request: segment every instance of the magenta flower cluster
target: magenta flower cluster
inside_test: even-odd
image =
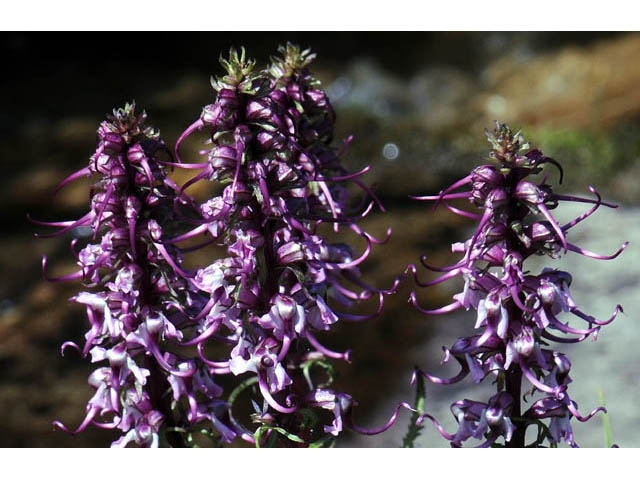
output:
[[[375,208],[385,211],[376,196],[360,179],[370,168],[350,174],[340,160],[352,137],[337,149],[333,144],[335,116],[331,103],[309,70],[314,54],[287,43],[263,70],[232,48],[228,59],[220,58],[226,74],[211,81],[216,96],[170,150],[132,103],[115,111],[98,128],[98,145],[87,166],[64,180],[57,189],[81,177],[92,177],[89,212],[74,222],[32,222],[58,230],[42,237],[87,234],[89,241],[78,251],[78,237],[70,242],[79,270],[56,279],[47,276],[47,257],[43,258],[44,277],[51,281],[81,281],[85,289],[70,299],[85,308],[89,324],[83,344],[66,341],[61,350],[74,349],[97,365],[88,381],[94,392],[87,404],[85,418],[75,430],[56,420],[55,427],[77,435],[90,425],[120,432],[112,447],[198,446],[204,436],[216,447],[239,440],[258,446],[330,446],[346,428],[364,434],[379,434],[394,424],[402,408],[414,411],[405,446],[411,446],[427,418],[455,448],[474,438],[479,446],[521,447],[566,444],[576,446],[570,420],[588,421],[602,406],[582,417],[568,392],[571,362],[550,343],[575,343],[593,337],[623,309],[618,305],[609,319],[601,321],[581,311],[570,294],[571,274],[550,268],[531,274],[524,263],[535,254],[555,258],[569,251],[597,259],[615,259],[628,245],[609,256],[595,254],[567,241],[567,232],[606,204],[592,186],[593,199],[556,194],[546,176],[536,181],[547,165],[562,167],[500,122],[489,136],[492,164],[482,165],[438,195],[419,197],[478,223],[471,237],[451,248],[463,258],[449,267],[437,268],[422,260],[424,267],[440,275],[427,283],[420,280],[414,264],[386,291],[363,282],[359,269],[374,245],[386,243],[368,234],[357,224]],[[477,333],[444,348],[446,362],[455,359],[461,371],[450,379],[417,370],[418,396],[415,407],[401,401],[387,423],[379,429],[364,429],[354,424],[352,396],[334,389],[334,360],[349,362],[350,351],[340,352],[325,346],[339,321],[362,321],[378,317],[383,309],[385,295],[395,293],[403,277],[411,271],[420,287],[430,287],[454,278],[463,278],[464,287],[451,304],[431,311],[421,308],[414,291],[409,300],[424,315],[440,315],[462,309],[475,311]],[[424,379],[436,384],[454,384],[469,376],[477,384],[491,378],[496,386],[495,394],[482,402],[463,398],[450,406],[459,428],[451,434],[424,408]],[[551,212],[566,201],[592,204],[588,211],[562,226]],[[183,162],[179,147],[195,133],[206,139],[198,161]],[[227,253],[191,269],[188,255],[195,250],[204,259],[213,243]],[[338,240],[346,238],[345,229],[364,247],[360,254],[349,245],[328,240],[330,228]],[[358,302],[372,299],[378,306],[369,316],[350,311]],[[168,176],[176,167],[194,175],[182,186]],[[468,200],[478,213],[459,208],[458,199]],[[570,314],[581,326],[561,321],[560,314]]]
[[[255,72],[255,64],[232,50],[229,61],[222,61],[228,74],[212,83],[217,93],[216,102],[203,108],[200,118],[181,135],[176,147],[177,167],[200,171],[183,189],[199,181],[214,181],[226,185],[220,195],[194,206],[202,212],[192,230],[172,240],[175,244],[204,234],[226,246],[229,255],[196,272],[191,283],[210,299],[197,316],[199,334],[189,342],[197,347],[199,358],[217,372],[238,376],[249,372],[261,395],[253,419],[265,426],[276,425],[290,434],[287,438],[304,444],[318,438],[317,426],[299,429],[301,415],[326,409],[332,418],[318,430],[336,436],[341,432],[352,403],[351,398],[313,380],[310,370],[315,366],[330,369],[325,359],[349,360],[349,352],[335,352],[324,346],[317,337],[318,332],[329,331],[339,319],[358,321],[379,315],[384,295],[361,281],[358,267],[369,255],[372,243],[382,243],[359,228],[356,222],[365,217],[378,202],[374,195],[358,178],[369,168],[351,175],[341,166],[340,157],[349,140],[339,152],[331,146],[335,116],[329,100],[307,68],[315,56],[288,43],[265,71]],[[322,224],[348,227],[363,239],[367,248],[358,256],[349,245],[329,243],[318,231]],[[178,148],[187,136],[202,129],[208,132],[207,148],[200,152],[207,161],[193,164],[181,163]],[[379,311],[365,317],[334,310],[328,303],[350,307],[353,302],[375,295],[379,296]],[[203,355],[207,341],[222,332],[223,341],[233,346],[226,359],[212,360]],[[343,184],[349,180],[365,190],[364,201],[349,209],[349,195]],[[346,280],[359,291],[344,285]]]
[[[446,363],[453,357],[460,366],[460,372],[452,378],[440,378],[424,372],[415,372],[436,384],[453,384],[470,375],[474,384],[492,378],[498,390],[488,401],[459,400],[450,407],[458,423],[458,431],[448,434],[431,415],[425,414],[454,447],[470,439],[480,440],[480,446],[498,446],[525,447],[527,428],[535,425],[539,431],[529,446],[556,445],[561,442],[576,446],[570,422],[573,418],[583,422],[604,408],[597,408],[583,417],[568,392],[571,364],[566,355],[552,349],[549,342],[564,343],[580,342],[591,336],[595,339],[601,327],[612,322],[622,308],[618,305],[610,319],[600,321],[580,311],[570,293],[572,278],[569,273],[549,268],[536,275],[528,272],[524,262],[533,255],[546,255],[553,258],[570,251],[595,259],[613,259],[627,247],[626,242],[614,255],[602,256],[579,247],[567,241],[567,232],[602,206],[616,207],[602,201],[594,187],[588,187],[596,198],[592,199],[556,194],[545,176],[537,183],[534,179],[547,163],[558,167],[562,180],[562,170],[559,164],[536,149],[532,149],[518,132],[514,134],[507,126],[496,122],[496,131],[488,135],[492,149],[489,157],[496,163],[478,166],[470,174],[436,196],[415,197],[442,204],[454,213],[475,220],[478,224],[471,238],[451,248],[463,257],[450,267],[436,268],[422,261],[425,267],[442,275],[429,282],[416,281],[422,287],[435,285],[456,277],[464,279],[464,290],[454,296],[454,303],[435,310],[425,310],[418,305],[415,291],[409,299],[419,311],[426,315],[446,314],[461,309],[475,309],[477,334],[457,340],[450,348],[444,347]],[[591,203],[590,210],[561,226],[550,212],[564,201]],[[466,199],[481,211],[476,213],[460,209],[450,203],[456,199]],[[565,312],[585,324],[576,327],[557,318]],[[525,410],[522,406],[522,399],[530,403]],[[415,274],[417,269],[412,265],[408,268]],[[456,192],[463,187],[470,187],[467,191]]]
[[[88,403],[85,419],[73,433],[79,433],[90,424],[103,428],[121,430],[122,436],[112,444],[123,447],[132,442],[142,446],[158,446],[160,428],[176,426],[178,399],[186,397],[191,408],[183,421],[193,426],[208,418],[223,438],[231,440],[236,434],[217,417],[225,414],[226,404],[219,397],[223,390],[214,382],[211,372],[194,359],[165,349],[165,343],[180,344],[194,323],[184,306],[196,302],[188,281],[179,276],[180,252],[163,240],[177,227],[173,207],[176,196],[160,159],[170,159],[168,150],[156,131],[146,125],[146,114],[136,112],[133,104],[115,111],[98,129],[98,146],[88,165],[62,182],[60,188],[70,181],[83,176],[98,176],[91,188],[91,210],[77,221],[38,224],[60,228],[53,235],[62,235],[79,227],[91,228],[91,241],[77,253],[74,248],[79,240],[72,240],[72,248],[80,270],[72,274],[52,279],[46,275],[46,257],[42,258],[45,277],[52,281],[80,280],[91,290],[81,292],[70,300],[85,306],[90,326],[83,348],[69,340],[61,348],[73,347],[99,365],[88,379],[95,393]],[[54,422],[57,427],[70,431],[63,423]],[[196,394],[205,400],[196,403]]]
[[[220,59],[227,73],[213,82],[216,102],[203,108],[200,118],[179,137],[174,156],[131,104],[118,111],[98,128],[99,145],[89,164],[60,185],[84,176],[98,176],[91,191],[91,210],[78,221],[37,224],[59,228],[55,236],[88,226],[93,233],[90,243],[77,253],[79,271],[53,281],[81,280],[90,289],[71,298],[86,307],[90,327],[82,347],[67,341],[62,348],[73,347],[99,365],[88,380],[95,393],[88,403],[85,421],[71,433],[83,431],[88,425],[120,430],[123,434],[112,446],[138,445],[155,447],[165,441],[171,446],[190,446],[195,432],[211,437],[217,445],[240,438],[258,446],[296,445],[319,446],[331,443],[346,427],[352,427],[350,395],[332,390],[333,359],[349,361],[349,352],[336,352],[323,345],[317,334],[330,331],[338,320],[358,321],[376,317],[383,307],[383,292],[362,282],[358,268],[378,241],[356,225],[380,202],[359,179],[369,168],[351,174],[342,167],[340,157],[351,138],[339,150],[331,146],[335,117],[331,104],[307,66],[315,56],[288,43],[266,69],[257,72],[254,63],[232,49],[229,59]],[[226,248],[228,255],[192,271],[183,266],[183,255],[213,243]],[[178,150],[185,137],[205,129],[209,137],[200,163],[183,163]],[[360,255],[346,244],[329,242],[321,233],[322,224],[351,229],[367,245]],[[214,182],[222,187],[220,194],[201,203],[186,192],[196,182]],[[379,307],[372,315],[357,315],[335,309],[377,296]],[[252,427],[237,419],[232,407],[247,395],[253,404]],[[167,176],[167,170],[177,167],[198,172],[194,178],[180,187]],[[352,204],[345,184],[351,182],[365,191],[360,205]],[[59,421],[55,426],[71,431]]]

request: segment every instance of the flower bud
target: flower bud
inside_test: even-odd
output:
[[[92,372],[89,377],[88,380],[89,385],[96,389],[98,389],[101,385],[110,383],[111,369],[107,367],[101,367]]]
[[[329,261],[331,257],[330,249],[329,248],[320,237],[314,235],[305,241],[303,246],[306,258],[309,260],[324,261]]]
[[[280,150],[284,145],[286,138],[281,134],[277,132],[270,132],[262,131],[256,135],[257,146],[261,151]]]
[[[294,170],[286,164],[278,163],[277,169],[278,181],[282,183],[289,182],[295,180],[297,176]]]
[[[315,164],[313,160],[307,155],[304,153],[300,153],[297,163],[302,169],[310,173],[314,172],[315,168]]]
[[[109,362],[112,367],[119,367],[125,364],[128,355],[125,343],[121,343],[106,351],[106,356]]]
[[[273,113],[271,109],[268,104],[269,99],[265,98],[260,100],[252,100],[248,102],[246,110],[246,117],[247,121],[254,122],[262,120],[269,120]]]
[[[304,258],[304,253],[302,249],[302,245],[298,242],[291,241],[285,244],[278,248],[277,252],[277,256],[279,263],[283,264],[287,264],[303,260]]]
[[[116,154],[121,153],[124,149],[125,144],[122,136],[116,133],[110,133],[105,134],[103,142],[104,142],[104,151],[107,153],[112,153]]]
[[[231,89],[223,88],[219,92],[215,103],[204,107],[200,117],[203,123],[210,125],[216,130],[221,131],[234,129],[236,122],[237,124],[238,110],[240,103],[236,91]]]
[[[226,88],[222,88],[218,93],[217,97],[216,102],[228,110],[237,108],[240,104],[240,100],[237,93],[234,89]]]
[[[250,201],[253,197],[252,192],[248,186],[244,182],[238,181],[235,186],[235,190],[233,190],[233,185],[228,185],[225,189],[223,193],[223,198],[226,203],[231,204],[242,202],[246,202]]]
[[[498,291],[494,290],[489,293],[486,297],[484,301],[484,305],[486,309],[488,317],[492,317],[499,314],[501,309],[502,303]]]
[[[293,100],[298,102],[302,102],[303,101],[301,88],[300,87],[299,83],[295,82],[291,82],[287,87],[287,93],[289,97]]]
[[[550,240],[554,238],[552,231],[549,227],[548,223],[544,222],[536,222],[528,227],[528,233],[533,242],[542,242]]]
[[[513,251],[507,254],[504,259],[504,269],[507,271],[514,269],[517,271],[521,268],[523,260],[521,255],[517,252]]]
[[[201,119],[203,123],[207,124],[211,124],[215,125],[221,116],[222,112],[222,108],[220,104],[216,103],[217,104],[211,104],[204,107],[201,115]]]
[[[505,256],[505,249],[499,245],[494,245],[486,251],[482,256],[482,259],[496,266],[503,265]]]
[[[145,320],[146,327],[150,334],[155,335],[161,332],[164,326],[166,319],[162,313],[156,312],[151,312]]]
[[[210,164],[213,169],[222,169],[235,167],[237,160],[237,150],[227,145],[217,145],[209,152],[208,157]]]
[[[535,338],[532,330],[525,326],[517,336],[513,339],[512,344],[515,351],[520,355],[526,357],[530,356],[533,351],[535,347]]]
[[[115,157],[105,153],[96,154],[92,158],[92,160],[90,164],[90,168],[93,173],[100,173],[104,175],[108,174],[111,170],[111,165],[116,163]]]
[[[161,227],[156,220],[152,219],[150,219],[147,224],[147,230],[149,235],[151,239],[157,242],[161,240],[162,234],[162,229]]]
[[[488,228],[485,230],[484,234],[486,243],[490,244],[491,243],[498,242],[503,240],[508,231],[507,226],[503,223],[498,223],[496,224],[490,224]]]
[[[128,196],[126,201],[125,214],[127,219],[130,220],[137,218],[139,214],[141,207],[141,202],[134,196]]]
[[[487,184],[492,187],[502,186],[504,180],[504,176],[492,165],[483,165],[474,169],[471,174],[472,182],[477,183],[475,182]]]
[[[277,294],[271,302],[276,306],[279,316],[285,321],[290,321],[294,316],[296,312],[296,308],[297,304],[293,299],[285,295]]]
[[[557,287],[545,280],[542,280],[540,285],[537,290],[538,297],[543,304],[549,306],[554,304],[556,300],[557,291]]]
[[[100,124],[97,131],[98,137],[100,141],[104,140],[108,134],[113,133],[113,127],[110,121],[104,121],[100,123]]]
[[[492,190],[487,196],[485,203],[486,208],[496,209],[506,204],[508,200],[507,193],[502,188],[497,188]]]
[[[136,264],[130,263],[119,270],[114,283],[114,287],[119,291],[126,293],[130,293],[135,291],[139,280],[142,275],[142,269]]]
[[[516,187],[514,191],[514,196],[519,199],[530,204],[536,205],[542,203],[543,203],[544,199],[543,195],[537,185],[531,182],[527,181],[520,181]]]
[[[315,107],[323,109],[329,107],[328,99],[325,92],[321,90],[317,89],[311,89],[306,92],[306,96],[313,102]]]
[[[202,204],[200,208],[202,215],[208,220],[215,217],[219,215],[224,207],[225,207],[225,203],[223,197],[219,196],[211,199]]]
[[[308,394],[306,399],[310,402],[322,408],[329,410],[333,410],[335,403],[336,399],[336,395],[333,391],[324,389],[316,389]]]
[[[128,149],[127,154],[127,160],[133,164],[139,164],[142,160],[147,159],[143,148],[140,143],[136,143]]]
[[[569,372],[571,368],[571,363],[567,357],[563,354],[554,351],[553,358],[554,356],[554,362],[558,369],[558,373],[565,374]]]
[[[485,414],[485,418],[487,422],[490,426],[497,426],[501,424],[504,419],[504,412],[501,408],[494,406],[487,408]]]

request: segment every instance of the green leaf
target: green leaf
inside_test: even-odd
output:
[[[259,123],[255,122],[254,125],[268,132],[275,132],[279,129],[277,127],[268,123]]]
[[[319,421],[319,417],[313,410],[306,408],[299,409],[297,413],[301,414],[303,418],[299,426],[300,430],[311,429],[315,428]]]
[[[254,438],[256,442],[256,448],[262,448],[261,443],[263,435],[269,431],[274,431],[278,433],[293,442],[298,443],[305,443],[302,439],[296,435],[288,432],[284,429],[280,427],[276,427],[265,425],[258,428],[254,434]],[[266,447],[273,447],[273,444],[275,441],[274,435],[272,435],[267,443]]]
[[[263,247],[257,249],[255,256],[256,256],[257,270],[259,283],[262,287],[266,284],[268,273],[268,268]]]
[[[252,376],[239,384],[231,393],[228,398],[228,403],[231,408],[239,395],[245,390],[258,382],[258,378],[256,376]]]
[[[417,374],[415,409],[416,411],[412,414],[409,425],[409,428],[403,440],[403,448],[414,448],[414,442],[419,436],[424,427],[416,423],[420,417],[424,412],[424,405],[426,396],[426,392],[424,378],[421,374]]]
[[[264,198],[260,189],[257,185],[253,185],[253,192],[255,197],[260,205],[262,205],[264,202]]]
[[[318,388],[326,387],[334,383],[335,377],[335,370],[334,366],[330,363],[320,359],[312,359],[307,361],[302,365],[303,369],[303,374],[311,390]],[[323,368],[329,379],[325,382],[319,383],[316,385],[313,381],[311,377],[311,368],[317,365]]]
[[[334,436],[329,434],[314,442],[310,444],[309,443],[309,448],[333,448],[337,439]]]
[[[307,185],[307,191],[314,195],[318,196],[320,192],[320,188],[318,182],[314,181],[309,181]]]
[[[609,418],[608,413],[603,413],[602,418],[603,427],[605,440],[605,447],[610,449],[613,445],[611,427]],[[602,389],[599,392],[599,397],[600,403],[602,407],[606,408],[605,404],[604,395]]]

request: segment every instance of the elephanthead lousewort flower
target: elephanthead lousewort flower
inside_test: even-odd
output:
[[[453,384],[470,375],[475,384],[488,377],[494,379],[498,392],[484,403],[467,399],[454,402],[451,409],[458,423],[457,433],[447,433],[431,415],[425,414],[452,446],[460,446],[468,439],[482,440],[480,446],[498,445],[501,438],[508,447],[524,447],[527,427],[536,425],[539,434],[530,446],[539,446],[546,442],[553,446],[563,441],[572,446],[576,446],[570,422],[572,418],[585,421],[604,408],[597,408],[585,416],[580,415],[567,390],[571,363],[565,355],[551,349],[548,342],[567,343],[580,342],[591,336],[595,339],[601,327],[612,322],[622,308],[618,305],[609,320],[600,321],[579,310],[570,293],[572,278],[569,273],[549,268],[536,275],[527,271],[523,263],[532,255],[547,255],[553,258],[569,251],[597,259],[613,259],[626,248],[627,242],[611,256],[599,255],[574,245],[567,240],[568,231],[595,212],[601,205],[616,207],[602,201],[594,187],[588,188],[596,198],[592,199],[557,194],[547,182],[548,174],[537,183],[534,178],[548,164],[557,166],[562,181],[562,169],[558,163],[527,144],[519,133],[514,134],[506,125],[496,122],[495,132],[487,135],[492,147],[490,157],[495,163],[478,166],[468,175],[437,195],[414,198],[442,204],[454,213],[477,221],[478,225],[470,239],[453,245],[453,250],[463,256],[456,264],[443,268],[430,267],[422,258],[423,266],[442,275],[429,282],[421,282],[416,275],[416,282],[423,287],[435,285],[455,277],[464,278],[464,290],[454,296],[454,303],[435,310],[425,310],[418,305],[414,291],[409,300],[425,315],[445,314],[461,308],[476,310],[475,327],[479,333],[456,341],[450,348],[445,348],[445,362],[453,358],[460,364],[460,373],[446,380],[424,372],[416,372],[435,384]],[[585,213],[562,226],[550,212],[564,201],[591,203],[592,207]],[[460,209],[450,204],[453,199],[466,199],[481,211],[477,214]],[[575,327],[557,318],[561,314],[570,314],[585,325]],[[530,403],[526,409],[521,404],[522,394]],[[456,192],[463,187],[470,187],[467,191]],[[415,265],[408,268],[416,274]]]
[[[59,188],[78,178],[95,175],[90,212],[75,222],[33,222],[58,229],[53,235],[62,235],[84,226],[92,231],[91,241],[76,254],[78,272],[55,279],[46,276],[46,257],[42,260],[46,278],[53,281],[81,280],[88,289],[71,299],[86,307],[90,327],[82,347],[67,341],[61,350],[71,346],[100,365],[88,379],[96,394],[88,402],[85,419],[73,434],[91,425],[122,431],[114,446],[193,445],[193,433],[206,434],[218,445],[240,438],[257,446],[329,446],[346,427],[368,435],[388,429],[406,403],[399,405],[389,422],[379,430],[366,430],[353,424],[351,413],[356,402],[347,394],[333,391],[334,359],[349,361],[349,351],[337,352],[325,346],[321,336],[340,320],[361,321],[379,316],[387,293],[394,291],[376,289],[362,281],[358,266],[367,259],[373,244],[383,244],[357,225],[375,206],[384,211],[378,199],[360,178],[370,167],[352,174],[342,167],[340,158],[351,138],[338,150],[332,144],[335,115],[328,99],[307,67],[315,56],[288,43],[266,69],[258,71],[253,63],[232,49],[228,60],[220,59],[227,74],[213,81],[216,99],[177,140],[174,158],[156,132],[144,125],[147,115],[136,113],[133,104],[117,111],[98,128],[99,145],[88,166],[63,181]],[[202,163],[183,163],[178,147],[192,132],[206,130],[209,135]],[[213,243],[226,248],[227,256],[190,271],[183,263],[184,255]],[[351,230],[365,247],[360,255],[346,243],[331,243],[323,230],[327,226]],[[220,194],[201,203],[187,192],[193,184],[205,181],[220,186]],[[352,305],[366,299],[377,299],[378,309],[369,315],[348,312]],[[180,188],[166,173],[175,167],[198,173]],[[241,422],[238,398],[250,399],[254,412]],[[350,202],[349,183],[364,191],[360,204]],[[56,426],[70,432],[64,424],[55,421]]]
[[[73,180],[84,176],[97,178],[91,190],[90,211],[79,220],[64,222],[34,222],[40,225],[59,228],[55,233],[41,236],[60,236],[78,227],[90,228],[92,235],[90,242],[78,252],[74,248],[79,239],[72,240],[72,250],[77,258],[78,272],[58,278],[49,278],[46,273],[46,257],[43,258],[43,273],[49,281],[80,280],[88,289],[70,299],[85,307],[90,326],[83,348],[70,341],[63,344],[62,351],[72,346],[100,366],[89,376],[89,384],[96,392],[88,402],[84,421],[72,433],[79,433],[90,424],[103,428],[121,430],[122,436],[111,445],[121,448],[132,442],[142,446],[158,446],[164,429],[168,443],[181,446],[185,437],[177,432],[206,431],[221,442],[231,442],[237,434],[226,423],[228,404],[220,398],[222,390],[214,381],[215,370],[197,358],[181,355],[175,347],[183,341],[183,331],[193,329],[193,311],[200,299],[193,285],[179,275],[181,259],[178,249],[164,240],[175,228],[174,204],[177,197],[162,162],[170,163],[171,155],[157,132],[145,125],[146,113],[136,113],[134,104],[128,105],[115,111],[98,129],[98,146],[88,165],[62,182],[59,188]],[[54,426],[70,431],[63,423],[56,421]]]
[[[369,168],[350,174],[341,165],[340,157],[351,138],[339,150],[332,146],[335,115],[328,98],[307,68],[315,55],[287,43],[267,68],[259,72],[243,52],[231,50],[229,58],[220,60],[227,73],[211,82],[216,94],[215,102],[203,108],[201,116],[178,139],[174,166],[199,172],[180,189],[184,192],[197,182],[212,180],[223,187],[220,194],[201,203],[181,197],[177,205],[199,210],[199,215],[191,218],[195,228],[170,240],[177,245],[195,238],[206,237],[202,245],[214,242],[227,248],[228,256],[197,270],[190,281],[208,300],[195,319],[199,323],[187,343],[196,346],[199,359],[215,371],[244,379],[230,395],[231,408],[239,395],[250,396],[253,403],[255,430],[232,415],[231,420],[243,439],[258,445],[316,445],[330,443],[346,426],[365,433],[376,433],[353,425],[350,412],[354,402],[348,394],[335,392],[330,386],[333,375],[332,359],[349,360],[349,351],[339,352],[326,347],[319,337],[340,320],[359,321],[376,317],[382,309],[384,292],[367,285],[361,279],[358,267],[369,255],[372,245],[384,243],[365,232],[356,224],[376,206],[383,210],[377,198],[359,179]],[[207,148],[200,152],[205,158],[201,163],[183,163],[178,149],[186,137],[203,130],[208,133]],[[322,235],[322,225],[351,229],[367,245],[360,255],[344,243],[331,243]],[[369,316],[344,312],[355,302],[377,296],[379,308]],[[360,205],[351,205],[347,184],[351,182],[365,191]],[[212,359],[206,352],[219,341],[229,345],[227,353]]]

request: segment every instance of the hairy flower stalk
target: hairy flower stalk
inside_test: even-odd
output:
[[[414,198],[443,204],[454,213],[476,220],[478,225],[471,238],[464,242],[454,244],[452,250],[462,255],[461,260],[449,267],[437,268],[422,262],[427,269],[441,274],[430,282],[419,281],[415,266],[409,266],[420,286],[428,287],[456,277],[464,278],[464,291],[453,296],[454,302],[442,308],[427,311],[418,305],[415,291],[409,297],[414,306],[425,315],[445,314],[462,308],[475,310],[478,334],[459,339],[449,348],[444,347],[446,363],[453,358],[460,364],[460,372],[452,378],[440,378],[424,372],[416,372],[435,384],[453,384],[470,375],[475,384],[489,377],[495,380],[497,393],[485,402],[464,399],[453,403],[451,410],[459,424],[456,433],[447,433],[431,415],[425,414],[422,418],[429,418],[444,437],[457,447],[472,437],[481,441],[480,446],[498,446],[501,439],[507,447],[524,447],[528,427],[534,425],[539,429],[536,438],[529,446],[556,445],[563,441],[572,446],[576,446],[570,422],[573,417],[584,423],[603,407],[597,408],[585,416],[580,415],[567,390],[571,364],[565,355],[551,349],[548,342],[567,343],[581,342],[591,336],[595,339],[601,327],[612,322],[622,308],[618,305],[609,319],[601,321],[582,312],[573,300],[569,288],[573,280],[569,273],[549,268],[536,275],[527,272],[523,262],[532,255],[547,255],[553,258],[570,251],[595,259],[614,259],[626,248],[627,242],[611,256],[599,255],[574,245],[567,240],[567,231],[593,214],[601,205],[616,207],[602,201],[594,187],[588,187],[596,198],[592,199],[556,194],[547,182],[548,174],[537,184],[534,178],[547,163],[557,166],[562,181],[562,170],[558,163],[528,145],[519,133],[514,134],[506,125],[496,122],[495,132],[487,135],[492,147],[490,157],[495,164],[482,165],[438,195]],[[593,204],[588,211],[564,225],[559,224],[550,212],[565,200]],[[459,209],[450,204],[451,200],[465,198],[481,210],[479,214]],[[584,324],[577,327],[557,318],[562,313],[570,314]],[[463,187],[470,187],[467,191],[456,192]]]
[[[141,446],[157,447],[166,432],[166,440],[173,446],[185,446],[192,430],[204,431],[223,442],[230,442],[237,434],[222,421],[227,415],[227,403],[220,398],[222,390],[214,381],[215,369],[196,358],[181,355],[176,347],[183,341],[183,330],[192,328],[192,309],[198,304],[194,286],[175,272],[180,271],[181,257],[177,248],[165,242],[165,237],[174,235],[176,218],[172,210],[177,197],[162,163],[170,163],[171,155],[157,132],[145,125],[146,113],[136,113],[135,106],[128,104],[104,121],[98,129],[98,146],[88,165],[62,182],[58,189],[76,178],[93,176],[97,178],[91,190],[90,211],[79,220],[66,222],[34,222],[40,225],[59,228],[54,234],[40,236],[60,236],[79,227],[89,228],[92,233],[90,242],[77,253],[74,248],[79,239],[72,240],[72,250],[80,267],[77,272],[58,278],[49,278],[46,273],[46,257],[43,258],[43,273],[49,281],[79,280],[90,290],[81,292],[70,300],[85,307],[90,325],[83,348],[70,341],[63,344],[62,353],[68,347],[73,347],[99,365],[89,378],[89,384],[96,391],[86,407],[86,417],[74,431],[57,421],[53,425],[73,434],[81,432],[90,424],[101,428],[121,430],[122,436],[111,445],[121,448],[132,442]]]
[[[315,56],[288,43],[267,69],[257,72],[254,63],[232,49],[228,60],[220,59],[227,74],[211,82],[217,94],[215,102],[203,108],[201,117],[183,133],[176,146],[176,166],[200,172],[182,187],[182,192],[198,181],[215,181],[224,186],[222,193],[197,206],[194,199],[179,199],[176,209],[191,205],[201,211],[193,229],[171,240],[176,244],[198,237],[205,237],[203,245],[215,242],[227,248],[228,256],[199,269],[189,280],[209,299],[196,318],[199,323],[186,343],[196,346],[200,360],[213,368],[215,373],[227,373],[244,379],[229,398],[232,405],[243,392],[252,392],[254,430],[231,418],[244,439],[259,446],[284,445],[316,446],[330,441],[346,427],[373,434],[352,424],[350,413],[354,403],[349,395],[332,390],[332,358],[349,362],[349,352],[336,352],[325,346],[319,336],[340,320],[359,321],[377,317],[383,306],[383,292],[363,283],[357,266],[366,260],[373,244],[384,243],[365,232],[356,224],[376,206],[383,210],[375,196],[359,179],[369,168],[351,174],[341,166],[340,157],[350,138],[339,151],[331,146],[335,116],[328,98],[307,68]],[[209,147],[201,152],[206,160],[200,163],[182,163],[178,150],[184,138],[201,129],[209,133]],[[338,232],[340,226],[347,227],[361,237],[366,247],[360,255],[346,244],[332,244],[322,235],[320,226],[329,224]],[[369,316],[337,311],[335,305],[348,309],[356,301],[378,296],[379,308]],[[360,206],[350,206],[346,183],[353,182],[366,192]],[[210,358],[206,351],[221,341],[232,347],[225,358]]]

